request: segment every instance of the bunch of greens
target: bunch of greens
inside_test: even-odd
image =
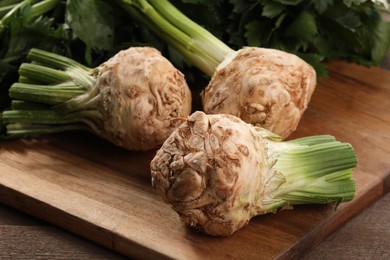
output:
[[[174,4],[194,21],[202,25],[225,42],[235,49],[245,46],[268,47],[282,50],[296,54],[314,66],[319,76],[323,76],[326,72],[321,62],[333,59],[347,59],[367,66],[371,66],[379,64],[388,50],[390,43],[390,23],[383,20],[381,14],[388,6],[387,1],[383,0],[344,0],[340,1],[328,0],[220,0],[213,1],[203,0],[172,0]]]
[[[59,0],[1,0],[0,5],[0,111],[9,105],[8,89],[12,83],[18,81],[18,69],[22,62],[26,61],[27,54],[31,48],[37,48],[69,57],[85,65],[94,67],[111,57],[119,51],[134,45],[150,45],[162,48],[162,44],[145,29],[139,27],[131,21],[127,13],[121,10],[118,6],[112,5],[101,0],[69,0],[65,1]]]
[[[345,58],[369,66],[378,64],[388,50],[390,39],[390,23],[383,21],[380,13],[387,2],[383,0],[370,1],[356,0],[335,1],[331,0],[223,0],[173,0],[174,5],[195,21],[200,24],[232,48],[237,49],[247,45],[280,49],[300,56],[315,67],[319,76],[324,75],[325,69],[320,63],[325,60]],[[18,79],[18,68],[25,59],[29,50],[34,47],[60,54],[93,68],[119,51],[134,45],[147,45],[155,47],[162,51],[177,67],[185,72],[191,71],[182,57],[172,48],[164,44],[147,29],[136,23],[133,19],[116,1],[90,0],[1,0],[0,5],[0,110],[10,103],[7,93],[10,85]]]

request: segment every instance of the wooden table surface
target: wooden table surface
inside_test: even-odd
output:
[[[44,221],[33,217],[3,204],[0,204],[0,259],[124,259],[124,257],[106,248],[100,246],[83,238],[63,230]],[[312,250],[305,255],[303,259],[390,259],[390,223],[389,219],[390,213],[390,193],[385,193],[383,197],[362,212],[328,237]],[[385,190],[389,187],[389,180],[387,177],[386,181]],[[355,66],[351,66],[351,69],[360,69]],[[384,148],[390,144],[385,142]],[[365,68],[361,72],[368,72]],[[387,134],[385,140],[389,140]],[[382,161],[387,161],[384,157]],[[370,77],[366,75],[365,78]]]
[[[18,211],[4,205],[0,205],[0,259],[113,259],[124,259],[126,258],[118,254],[80,237]],[[390,213],[390,193],[388,193],[378,201],[331,235],[318,246],[308,253],[302,260],[321,259],[325,260],[342,259],[368,259],[385,260],[390,259],[390,223],[389,219]]]

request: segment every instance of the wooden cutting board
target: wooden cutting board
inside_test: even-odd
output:
[[[375,68],[368,68],[344,62],[329,63],[330,77],[322,79],[298,128],[291,138],[295,138],[308,135],[331,134],[342,141],[351,143],[355,148],[359,162],[353,173],[357,186],[356,196],[353,201],[342,204],[336,209],[330,206],[303,205],[279,213],[255,217],[249,224],[228,238],[211,237],[195,232],[184,225],[169,205],[164,204],[150,185],[149,164],[155,152],[133,153],[116,147],[90,134],[77,132],[54,135],[39,139],[0,141],[0,202],[4,203],[38,217],[96,242],[122,254],[137,258],[164,258],[197,259],[212,258],[216,259],[237,258],[246,259],[297,258],[314,246],[343,224],[390,190],[390,72]]]

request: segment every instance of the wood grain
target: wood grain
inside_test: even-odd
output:
[[[5,141],[0,143],[0,201],[87,238],[115,251],[137,258],[148,258],[152,257],[198,259],[212,256],[217,259],[236,258],[254,258],[258,259],[281,258],[298,258],[308,250],[319,243],[331,233],[374,202],[390,189],[389,181],[390,169],[390,125],[390,73],[376,68],[371,69],[343,62],[330,63],[330,76],[321,81],[297,131],[291,138],[319,134],[331,134],[341,141],[350,142],[355,148],[359,161],[358,167],[353,172],[357,187],[355,199],[338,207],[305,205],[297,207],[293,210],[257,217],[241,230],[228,238],[215,238],[196,233],[182,224],[175,212],[158,197],[150,185],[149,163],[155,152],[134,153],[123,150],[91,135],[77,132],[55,135],[39,139]]]
[[[0,205],[0,259],[49,259],[53,260],[58,259],[76,259],[80,260],[89,259],[101,259],[120,260],[126,258],[94,243],[89,242],[81,237],[75,236],[45,222],[27,215],[1,204]]]
[[[390,239],[390,225],[388,217],[390,214],[390,193],[388,193],[374,204],[346,224],[325,240],[317,247],[303,257],[302,260],[311,260],[320,259],[324,260],[345,259],[365,259],[386,260],[390,259]]]

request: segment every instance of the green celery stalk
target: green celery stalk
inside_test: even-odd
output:
[[[187,59],[195,66],[211,77],[217,66],[230,54],[235,51],[228,46],[208,31],[188,18],[167,0],[117,0],[118,3],[133,17],[145,25],[152,31],[165,41],[174,47]]]
[[[350,144],[337,141],[331,136],[323,135],[325,136],[312,136],[285,142],[275,142],[269,141],[269,157],[277,159],[273,168],[276,177],[278,172],[282,173],[284,179],[281,183],[275,182],[275,190],[269,192],[268,196],[273,202],[278,201],[283,201],[286,205],[309,204],[318,204],[339,203],[352,200],[355,193],[355,184],[352,178],[352,168],[356,166],[357,160],[355,153]],[[271,211],[276,209],[270,206]]]
[[[6,126],[7,130],[7,137],[19,137],[24,135],[56,133],[63,131],[86,129],[96,129],[96,121],[101,119],[100,113],[93,109],[95,104],[99,98],[89,91],[96,84],[95,70],[87,67],[69,58],[49,52],[37,49],[31,49],[28,55],[28,59],[32,62],[22,64],[19,70],[20,80],[12,85],[9,90],[9,96],[13,99],[11,105],[11,110],[5,110],[2,114],[2,124]]]
[[[12,4],[4,6],[1,6],[0,9],[0,18],[1,18],[5,15],[17,5],[16,3],[12,3]]]
[[[59,4],[61,0],[25,0],[19,1],[10,2],[9,5],[6,5],[0,8],[0,36],[4,32],[11,20],[13,15],[27,7],[31,6],[26,15],[30,19],[37,17],[51,10]]]

